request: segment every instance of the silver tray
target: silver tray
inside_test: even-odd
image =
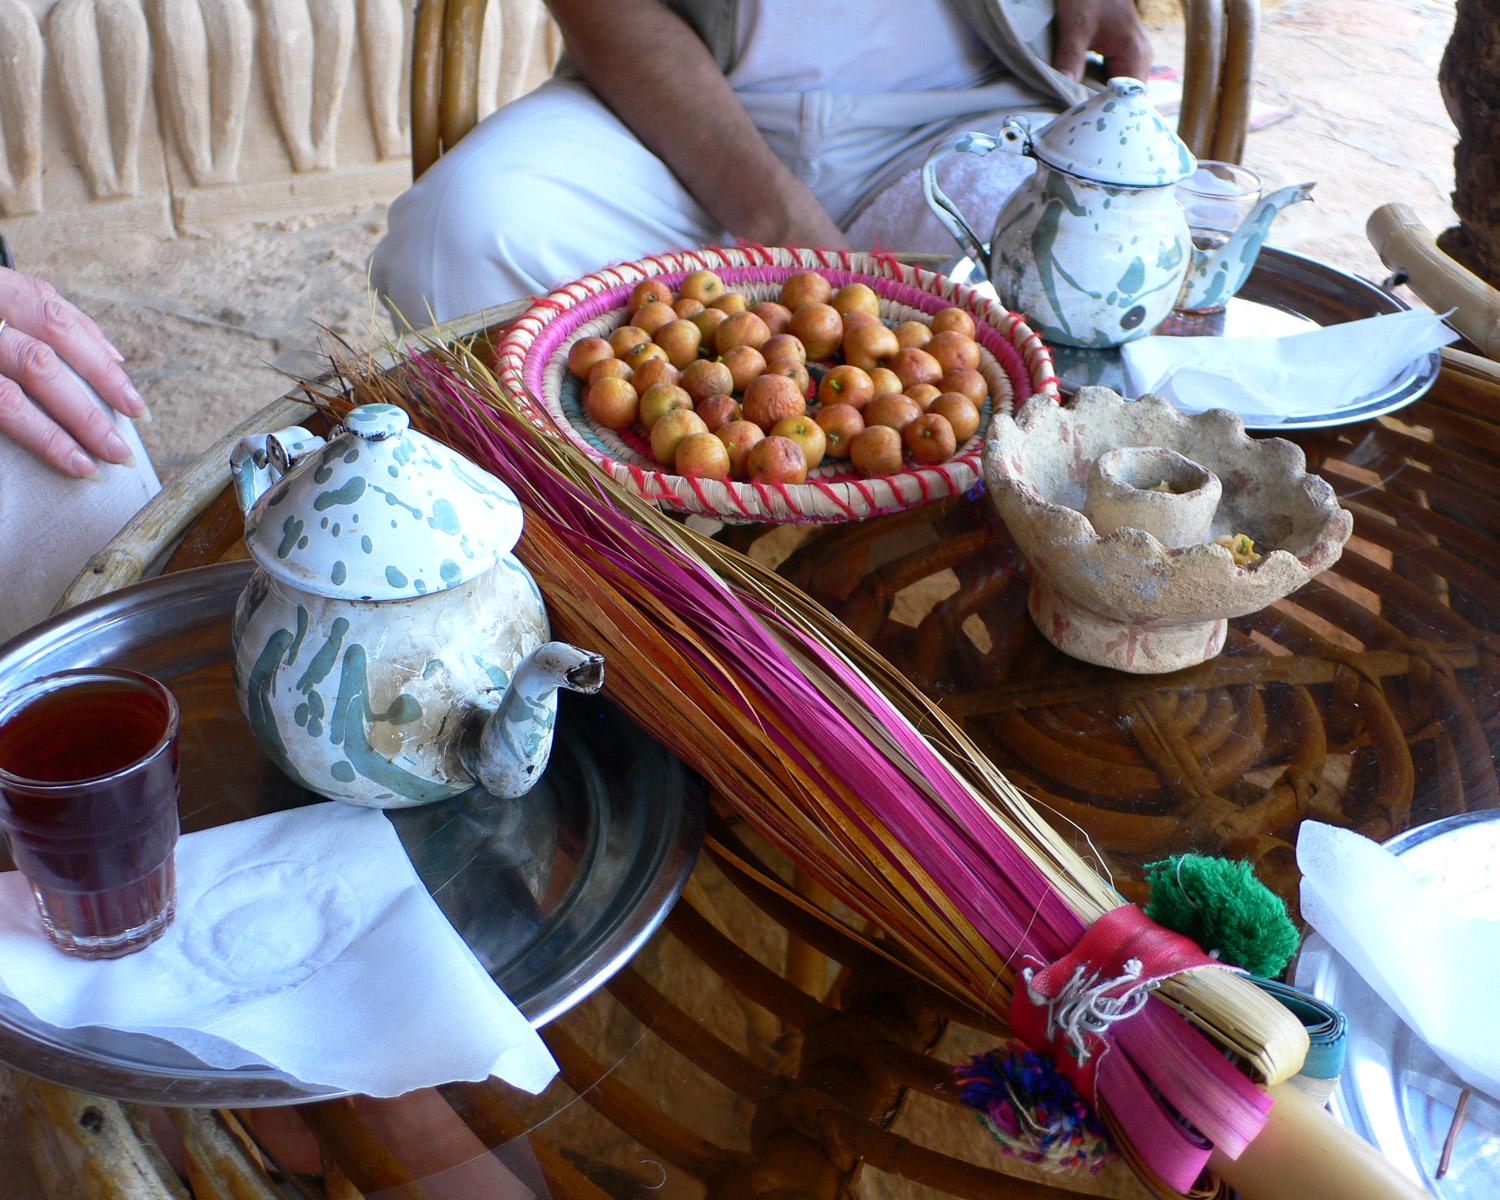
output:
[[[562,700],[553,756],[538,786],[523,801],[500,801],[477,789],[452,801],[388,813],[422,880],[496,982],[538,1028],[591,993],[629,960],[667,914],[690,875],[703,834],[704,800],[701,781],[607,701],[569,693]],[[108,595],[30,630],[0,648],[0,693],[42,673],[103,663],[144,671],[168,683],[181,704],[181,808],[184,833],[322,800],[287,780],[260,751],[239,711],[230,680],[229,629],[235,602],[254,565],[243,561],[175,573]],[[157,1038],[94,1027],[64,1030],[45,1024],[9,997],[0,996],[0,1059],[38,1076],[97,1094],[157,1104],[236,1107],[279,1104],[338,1095],[264,1067],[218,1069]],[[0,869],[12,865],[0,849]]]
[[[1239,294],[1230,300],[1223,313],[1208,317],[1171,317],[1155,332],[1180,336],[1282,336],[1406,309],[1406,305],[1374,284],[1311,258],[1268,246],[1263,248],[1251,273]],[[1352,405],[1273,423],[1247,422],[1247,429],[1284,432],[1348,424],[1391,413],[1419,399],[1432,386],[1441,368],[1441,353],[1434,351],[1393,381]],[[1049,344],[1063,392],[1068,396],[1085,385],[1100,384],[1124,393],[1125,376],[1119,350],[1090,350]]]
[[[1295,968],[1295,985],[1337,1006],[1364,1014],[1362,1021],[1351,1018],[1344,1071],[1329,1103],[1336,1116],[1432,1193],[1449,1200],[1493,1200],[1500,1195],[1500,1103],[1475,1091],[1471,1097],[1465,1122],[1456,1140],[1448,1172],[1436,1179],[1436,1169],[1463,1084],[1397,1016],[1322,937],[1313,932],[1302,946]],[[1500,812],[1482,811],[1452,817],[1409,830],[1385,843],[1426,887],[1433,889],[1447,905],[1474,915],[1500,916]]]

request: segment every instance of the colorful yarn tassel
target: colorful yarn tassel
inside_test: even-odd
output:
[[[1085,1168],[1093,1175],[1115,1154],[1104,1128],[1070,1084],[1046,1058],[1020,1048],[990,1050],[955,1069],[955,1078],[962,1088],[962,1103],[976,1110],[979,1120],[1005,1152],[1055,1173]]]

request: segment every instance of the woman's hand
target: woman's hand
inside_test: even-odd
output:
[[[146,413],[145,403],[120,365],[124,358],[93,321],[44,281],[0,267],[0,394],[0,431],[54,469],[68,476],[88,478],[97,472],[97,459],[118,464],[130,462],[131,451],[108,415],[102,412],[63,365],[71,366],[114,410],[134,418]]]
[[[1076,82],[1082,82],[1087,51],[1092,50],[1102,54],[1108,77],[1127,76],[1146,81],[1151,65],[1151,48],[1149,36],[1132,0],[1056,0],[1056,39],[1052,66]]]

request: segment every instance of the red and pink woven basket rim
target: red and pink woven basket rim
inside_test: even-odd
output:
[[[947,462],[886,476],[815,478],[799,485],[700,481],[610,458],[579,436],[554,404],[547,403],[543,379],[546,366],[577,326],[624,306],[630,291],[642,278],[658,276],[673,286],[691,270],[713,269],[731,286],[781,280],[798,270],[817,267],[837,287],[853,281],[868,283],[882,298],[931,314],[955,305],[975,316],[979,338],[1010,378],[1016,407],[1037,391],[1059,396],[1051,358],[1039,336],[1018,316],[966,286],[884,255],[744,246],[672,253],[603,269],[540,298],[509,329],[497,348],[497,379],[503,389],[525,408],[545,411],[572,441],[643,497],[679,510],[694,511],[733,521],[825,522],[858,519],[945,498],[968,489],[980,476],[981,442]]]

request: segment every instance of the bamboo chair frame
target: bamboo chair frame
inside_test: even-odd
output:
[[[1404,277],[1407,285],[1433,310],[1439,313],[1453,312],[1448,322],[1490,359],[1500,360],[1500,292],[1445,254],[1409,205],[1392,203],[1376,208],[1367,221],[1367,237],[1385,265]]]
[[[1259,24],[1259,0],[1182,0],[1186,29],[1183,78],[1183,93],[1177,131],[1195,157],[1238,163],[1242,159],[1248,134],[1254,85],[1255,55]]]

